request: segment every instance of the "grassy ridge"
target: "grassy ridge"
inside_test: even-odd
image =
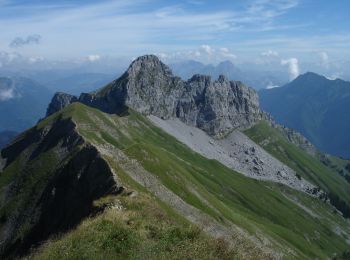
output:
[[[174,212],[168,212],[158,205],[152,197],[144,193],[140,193],[137,197],[132,198],[127,196],[111,196],[95,203],[99,204],[103,203],[116,204],[123,209],[120,210],[112,207],[107,209],[101,214],[94,218],[87,219],[74,230],[67,234],[52,240],[38,250],[32,253],[31,259],[175,259],[231,259],[239,257],[236,252],[229,248],[227,243],[221,239],[216,240],[210,238],[197,228],[183,219]]]
[[[88,127],[82,127],[78,130],[92,142],[98,144],[108,143],[122,150],[131,158],[137,159],[147,170],[158,177],[164,185],[190,204],[205,212],[223,223],[227,220],[244,228],[252,234],[262,233],[266,237],[270,239],[275,247],[282,251],[291,248],[295,254],[305,257],[324,257],[345,251],[348,246],[343,237],[332,231],[335,223],[345,229],[349,226],[339,215],[326,214],[332,210],[320,201],[283,187],[283,192],[279,185],[249,179],[227,168],[216,161],[207,159],[197,154],[161,130],[155,127],[146,119],[131,110],[129,116],[119,117],[115,115],[108,115],[94,109],[88,108],[80,104],[76,104],[67,109],[74,109],[73,117],[78,125],[88,124]],[[314,206],[315,214],[320,216],[327,215],[327,219],[317,218],[297,205],[286,197],[285,193],[299,200],[308,208]],[[314,173],[313,178],[323,178]]]
[[[252,140],[261,145],[271,154],[292,168],[301,176],[328,192],[336,195],[340,198],[345,201],[347,205],[350,205],[350,184],[346,181],[344,177],[340,176],[336,171],[325,165],[318,159],[312,156],[289,142],[275,129],[271,127],[265,122],[260,122],[260,123],[249,129],[245,132]]]

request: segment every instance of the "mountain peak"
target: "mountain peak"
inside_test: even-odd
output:
[[[163,73],[163,74],[168,76],[172,76],[172,73],[170,68],[166,65],[156,56],[151,54],[152,55],[147,55],[141,56],[134,60],[129,67],[127,73],[131,76],[135,76],[139,75],[140,72],[149,73],[153,73],[151,74],[158,73]]]
[[[82,94],[77,101],[74,97],[60,94],[53,100],[50,106],[50,114],[74,102],[78,101],[89,106],[97,108],[108,113],[123,113],[127,107],[145,115],[152,115],[166,119],[176,117],[191,126],[197,126],[211,135],[218,136],[226,133],[236,128],[246,128],[260,118],[260,112],[257,94],[254,90],[236,82],[230,81],[222,74],[216,81],[212,81],[210,76],[198,75],[193,76],[190,80],[186,81],[174,76],[168,66],[163,63],[154,55],[145,55],[134,60],[126,72],[121,77],[95,93]]]
[[[318,79],[327,79],[327,78],[323,76],[313,72],[307,72],[305,73],[300,75],[294,80],[308,80],[313,79],[311,80]]]

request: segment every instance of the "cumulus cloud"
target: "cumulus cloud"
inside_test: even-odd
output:
[[[87,60],[91,62],[99,61],[101,58],[101,56],[96,54],[92,54],[87,56]]]
[[[19,48],[25,46],[25,45],[40,44],[42,38],[41,35],[30,35],[25,38],[20,37],[16,37],[14,40],[13,38],[12,42],[8,45],[12,48]]]
[[[297,58],[291,58],[289,59],[285,59],[281,60],[281,65],[286,66],[288,66],[288,69],[289,77],[291,81],[295,79],[299,74],[300,72],[299,67],[299,63]]]

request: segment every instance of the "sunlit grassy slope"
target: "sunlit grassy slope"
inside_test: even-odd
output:
[[[296,255],[304,257],[318,257],[322,258],[346,251],[348,247],[343,236],[337,234],[336,230],[347,230],[350,224],[333,212],[330,206],[322,201],[280,185],[249,179],[227,168],[216,161],[207,159],[194,152],[178,141],[153,125],[146,118],[130,110],[126,116],[109,115],[80,104],[73,104],[62,112],[65,117],[73,119],[78,126],[78,130],[87,140],[97,145],[109,144],[123,151],[131,158],[138,160],[146,170],[158,177],[164,185],[187,202],[211,216],[221,223],[232,222],[252,234],[268,238],[275,249],[286,254]],[[310,179],[321,179],[328,183],[328,175],[318,171],[302,175]],[[125,173],[120,172],[117,160],[113,167],[117,168],[127,184],[139,189]],[[298,165],[299,161],[287,162],[276,150],[274,155],[282,161]],[[79,229],[73,232],[71,236],[77,236]],[[73,237],[63,237],[60,243]],[[330,184],[338,180],[329,178]],[[301,208],[297,204],[302,205],[308,209]],[[51,117],[46,120],[55,120]]]
[[[292,168],[301,176],[307,179],[321,188],[330,194],[337,197],[349,206],[350,204],[350,185],[343,176],[338,173],[336,167],[328,167],[324,164],[316,157],[311,156],[304,151],[289,142],[275,129],[270,126],[265,122],[261,122],[245,132],[252,140],[261,145],[271,154]],[[340,159],[332,158],[333,164],[336,165],[340,165],[345,163],[345,161]]]
[[[256,236],[269,247],[290,257],[309,258],[325,258],[348,251],[345,232],[349,232],[349,223],[333,211],[329,205],[319,200],[281,185],[251,179],[229,169],[216,161],[204,158],[152,124],[149,120],[137,113],[130,111],[123,116],[105,114],[98,110],[76,103],[42,121],[36,128],[43,127],[58,120],[68,119],[74,121],[80,134],[89,142],[97,146],[112,146],[123,151],[128,157],[136,160],[148,171],[159,179],[163,185],[180,197],[186,202],[212,217],[224,225],[235,224],[250,234]],[[84,257],[93,259],[102,254],[109,258],[121,257],[134,258],[145,254],[155,258],[153,250],[158,250],[163,258],[184,258],[209,253],[208,258],[224,258],[220,253],[231,257],[241,251],[251,252],[252,256],[259,254],[259,250],[254,248],[248,240],[241,240],[241,248],[236,247],[234,252],[224,248],[220,241],[212,240],[196,230],[162,202],[139,185],[124,171],[118,161],[106,157],[127,189],[136,190],[140,193],[134,198],[124,198],[120,195],[114,198],[120,200],[125,210],[114,214],[111,210],[85,221],[75,229],[45,245],[37,252],[32,253],[34,258],[60,258],[62,252],[67,252],[67,258]],[[0,176],[0,183],[7,183],[14,175],[8,169]],[[164,214],[164,219],[146,210],[148,204]],[[9,168],[21,167],[17,160]],[[34,183],[29,183],[28,191],[35,187]],[[323,178],[317,171],[313,178]]]
[[[95,203],[100,204],[107,202],[115,206],[104,210],[102,214],[84,221],[73,231],[61,237],[54,239],[32,254],[31,258],[36,259],[170,259],[174,258],[181,259],[232,259],[238,257],[237,252],[228,247],[228,243],[220,239],[211,239],[198,228],[190,224],[164,205],[159,204],[149,194],[141,193],[136,197],[132,198],[126,195],[112,196],[100,200]],[[256,253],[252,251],[252,257],[259,257]]]

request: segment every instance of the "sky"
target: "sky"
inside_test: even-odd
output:
[[[47,62],[53,63],[66,61],[94,63],[106,59],[117,58],[131,60],[140,55],[152,53],[169,62],[192,59],[207,63],[216,63],[223,60],[230,60],[237,64],[252,64],[263,67],[272,64],[288,70],[292,79],[303,70],[321,70],[341,76],[350,66],[350,0],[220,0],[213,1],[197,0],[168,1],[152,0],[108,0],[94,1],[90,0],[52,1],[30,0],[0,0],[0,67],[8,66],[13,62],[21,63],[25,62],[31,65]]]

